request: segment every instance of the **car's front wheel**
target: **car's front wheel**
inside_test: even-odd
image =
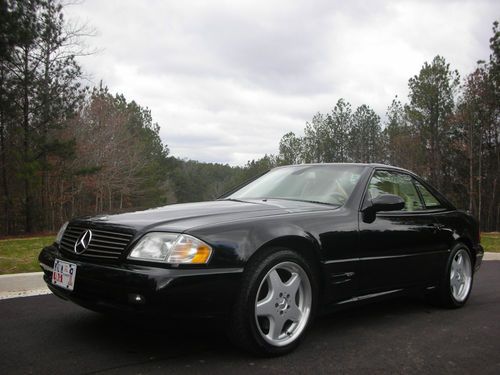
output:
[[[298,253],[282,248],[267,249],[250,262],[245,271],[242,283],[242,289],[233,312],[230,336],[240,345],[257,353],[267,355],[278,355],[286,353],[292,350],[297,346],[310,324],[316,308],[317,283],[311,265]]]

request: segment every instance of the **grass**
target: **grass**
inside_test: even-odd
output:
[[[38,261],[38,256],[42,248],[53,243],[55,235],[46,236],[6,239],[0,240],[0,274],[5,274],[31,272],[36,272],[41,271]]]
[[[41,270],[38,263],[38,255],[43,247],[49,245],[53,242],[55,235],[45,235],[47,236],[29,237],[23,237],[0,240],[0,274],[5,274],[29,272],[37,272]],[[481,242],[486,252],[500,252],[500,232],[481,233]]]
[[[500,253],[500,232],[490,232],[488,233],[481,233],[481,243],[483,246],[485,251],[490,252],[496,252]]]

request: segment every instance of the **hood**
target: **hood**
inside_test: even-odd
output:
[[[333,209],[334,207],[313,203],[276,199],[252,200],[245,201],[223,200],[169,205],[148,210],[112,215],[104,215],[77,220],[93,226],[129,228],[145,231],[154,229],[181,232],[196,227],[231,221],[297,212]]]

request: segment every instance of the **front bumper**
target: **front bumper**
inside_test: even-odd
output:
[[[238,289],[243,268],[213,269],[180,269],[164,268],[127,263],[113,264],[100,264],[84,260],[69,259],[54,245],[44,248],[39,256],[40,265],[44,273],[44,279],[51,291],[59,297],[96,311],[132,313],[156,313],[167,315],[184,317],[193,316],[201,317],[222,315],[228,313],[231,308]],[[77,264],[77,269],[74,290],[71,291],[52,285],[52,270],[55,258]]]

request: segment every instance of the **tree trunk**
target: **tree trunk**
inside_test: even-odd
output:
[[[62,178],[60,185],[61,198],[59,201],[59,221],[62,223],[64,220],[64,215],[63,211],[64,199],[63,200],[64,194],[64,181]]]
[[[2,165],[1,170],[4,205],[4,229],[6,234],[11,234],[12,230],[12,219],[10,210],[11,206],[11,200],[8,183],[7,176],[6,145],[5,138],[5,134],[6,122],[4,112],[5,108],[0,107],[0,152]],[[3,63],[0,69],[0,81],[2,92],[4,87],[5,73]],[[1,100],[5,100],[3,99],[4,94],[3,91],[0,95]]]
[[[29,233],[33,231],[33,204],[30,180],[30,173],[29,169],[30,159],[29,155],[30,153],[30,146],[29,101],[29,50],[26,46],[24,49],[24,62],[23,103],[23,152],[24,172],[23,176],[24,180],[24,193],[25,199],[24,203],[25,221],[25,232]]]
[[[42,165],[41,178],[41,217],[42,221],[41,226],[45,228],[45,227],[48,222],[47,201],[47,158],[46,148],[48,131],[48,124],[50,115],[48,98],[49,94],[49,87],[50,55],[50,43],[48,43],[44,56],[44,79],[43,86],[42,109],[41,130],[42,134],[41,145],[42,146],[41,153],[41,161]]]
[[[494,204],[496,200],[497,179],[496,175],[494,179],[493,179],[492,198],[491,202],[488,207],[488,230],[492,230],[493,231],[495,227],[494,208]]]
[[[484,227],[481,222],[482,216],[481,218],[482,210],[482,137],[482,128],[480,125],[479,138],[479,142],[478,163],[478,219],[480,223],[482,229]]]
[[[473,140],[472,121],[470,121],[469,128],[469,211],[472,215],[473,211],[473,185],[474,187],[473,180]]]
[[[96,191],[95,202],[95,211],[96,215],[98,213],[99,195],[99,191]]]
[[[110,213],[112,209],[112,190],[110,185],[108,185],[108,196],[109,208]]]

